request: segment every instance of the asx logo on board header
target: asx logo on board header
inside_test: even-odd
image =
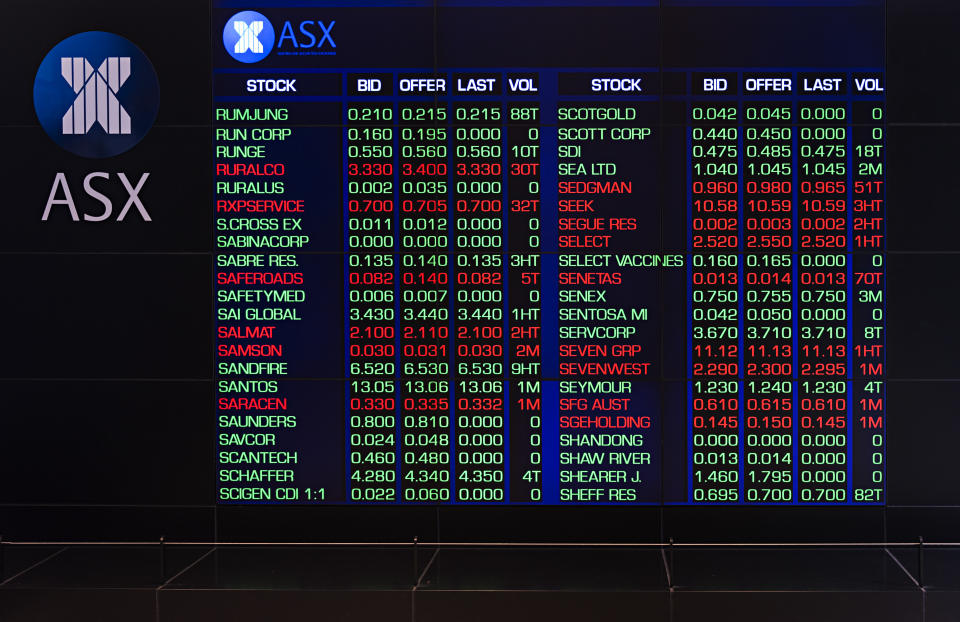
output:
[[[261,13],[254,11],[240,11],[227,20],[223,30],[223,40],[224,48],[231,57],[243,63],[255,63],[267,57],[276,45],[276,54],[282,56],[304,56],[335,55],[337,46],[331,34],[336,21],[303,20],[295,27],[291,21],[285,20],[278,36],[270,20]]]

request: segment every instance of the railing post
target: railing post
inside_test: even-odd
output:
[[[415,588],[417,584],[419,579],[418,550],[418,536],[414,536],[413,541],[413,584]]]
[[[922,536],[919,536],[918,557],[918,582],[921,589],[924,589],[924,540]]]
[[[160,554],[160,575],[161,583],[165,583],[167,575],[166,568],[166,553],[165,538],[161,535],[159,540]]]
[[[676,568],[674,558],[674,541],[673,537],[668,538],[669,550],[670,581],[669,589],[670,588],[672,592],[674,581],[674,576],[676,573]]]

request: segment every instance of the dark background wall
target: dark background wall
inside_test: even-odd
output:
[[[145,539],[410,540],[617,540],[803,540],[954,539],[960,519],[960,470],[955,459],[960,427],[960,331],[957,327],[956,276],[960,271],[955,152],[960,146],[960,86],[955,79],[960,8],[951,2],[891,0],[885,10],[888,114],[888,449],[887,507],[783,508],[655,507],[485,508],[215,507],[211,313],[210,60],[210,7],[197,0],[169,0],[165,2],[6,0],[4,93],[0,101],[3,193],[0,256],[0,534],[6,539]],[[60,149],[41,130],[33,110],[32,89],[36,69],[45,54],[64,37],[87,30],[115,31],[138,44],[152,60],[162,84],[158,121],[142,143],[125,155],[102,161],[84,160]],[[39,220],[55,174],[63,170],[78,188],[85,173],[96,171],[152,172],[141,196],[154,217],[154,222],[94,223]],[[673,28],[684,29],[689,17],[675,12]]]

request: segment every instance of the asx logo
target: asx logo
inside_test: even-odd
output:
[[[40,124],[53,141],[63,148],[77,155],[93,158],[111,157],[129,150],[145,136],[155,121],[159,104],[159,88],[156,74],[150,61],[142,51],[127,39],[111,33],[92,31],[71,36],[57,44],[46,56],[39,67],[34,84],[34,105]]]
[[[279,55],[334,55],[336,47],[331,32],[336,22],[331,20],[328,25],[321,21],[305,20],[299,23],[298,30],[302,38],[296,34],[290,21],[286,21],[281,32],[277,49]],[[283,50],[285,41],[289,41],[296,51]],[[320,50],[328,43],[331,50]]]
[[[78,95],[63,117],[62,131],[63,135],[74,134],[85,134],[91,130],[94,123],[98,123],[104,131],[110,134],[131,134],[130,116],[117,98],[117,93],[130,76],[131,57],[107,57],[95,72],[88,59],[80,57],[63,57],[61,61],[61,73],[64,79]],[[91,104],[88,110],[87,101]]]
[[[155,121],[159,105],[159,87],[156,73],[147,56],[133,43],[121,36],[106,32],[90,31],[71,36],[57,44],[41,62],[34,82],[34,105],[41,126],[55,143],[73,154],[89,158],[109,158],[127,151],[143,139]],[[44,222],[49,220],[55,207],[64,207],[71,221],[80,221],[80,211],[85,222],[101,222],[112,218],[114,203],[123,200],[123,205],[115,219],[122,222],[132,207],[144,222],[152,220],[140,196],[150,172],[140,173],[138,177],[119,172],[96,171],[85,174],[82,183],[83,192],[75,201],[68,173],[56,172],[41,218]],[[110,182],[117,179],[122,189]]]
[[[234,15],[227,21],[223,31],[223,43],[226,50],[234,59],[244,63],[255,63],[266,57],[273,48],[275,40],[275,33],[272,25],[268,19],[260,13],[255,11],[242,11]]]
[[[242,11],[232,16],[224,26],[223,39],[224,49],[235,59],[244,63],[255,63],[269,55],[276,45],[277,55],[336,55],[336,46],[332,33],[335,21],[304,20],[299,22],[295,28],[292,22],[288,20],[283,23],[278,37],[271,23],[267,17],[255,11]]]

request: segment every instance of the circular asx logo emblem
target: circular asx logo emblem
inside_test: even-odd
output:
[[[223,41],[226,51],[235,59],[244,63],[255,63],[266,57],[272,51],[275,41],[275,32],[269,20],[259,12],[253,11],[242,11],[232,16],[224,26],[223,35]]]
[[[111,157],[129,150],[145,136],[155,121],[159,104],[159,86],[154,68],[144,53],[126,38],[108,32],[90,31],[71,36],[57,44],[41,62],[34,83],[34,104],[39,121],[46,132],[58,145],[79,156],[94,158]]]

